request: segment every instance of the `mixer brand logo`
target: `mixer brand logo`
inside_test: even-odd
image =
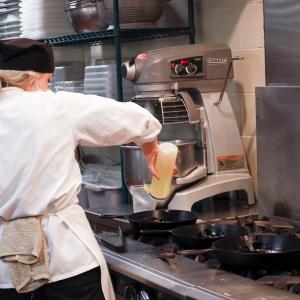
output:
[[[228,62],[228,58],[224,58],[216,57],[214,58],[207,58],[208,64],[227,64]]]

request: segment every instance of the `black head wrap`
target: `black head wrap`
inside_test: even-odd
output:
[[[18,39],[2,40],[0,42],[0,70],[8,70],[29,71],[33,71],[43,73],[54,73],[54,62],[53,53],[51,47],[45,43],[34,40],[23,38],[16,38]]]

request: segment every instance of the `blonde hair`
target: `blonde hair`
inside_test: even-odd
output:
[[[27,71],[7,70],[0,70],[0,89],[1,89],[5,87],[14,86],[18,87],[18,86],[22,85],[22,83],[26,82],[31,85],[34,86],[36,81],[41,75],[42,74],[37,72],[31,71]]]

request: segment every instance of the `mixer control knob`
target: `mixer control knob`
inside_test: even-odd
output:
[[[177,64],[175,67],[175,72],[177,75],[181,75],[183,71],[184,72],[185,71],[185,67],[181,64]]]
[[[194,64],[192,63],[187,66],[186,67],[186,71],[189,75],[193,75],[197,73],[197,66]]]

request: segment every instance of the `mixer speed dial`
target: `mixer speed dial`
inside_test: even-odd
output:
[[[181,64],[177,64],[175,67],[175,73],[178,75],[182,74],[185,70],[185,66]]]
[[[187,74],[192,75],[196,74],[198,69],[196,65],[192,63],[191,62],[188,66],[187,65],[185,69],[187,73]]]
[[[174,60],[170,62],[170,69],[171,73],[170,77],[179,78],[180,78],[201,77],[205,75],[204,72],[203,62],[203,58],[202,56],[199,56],[195,57],[190,57]]]

